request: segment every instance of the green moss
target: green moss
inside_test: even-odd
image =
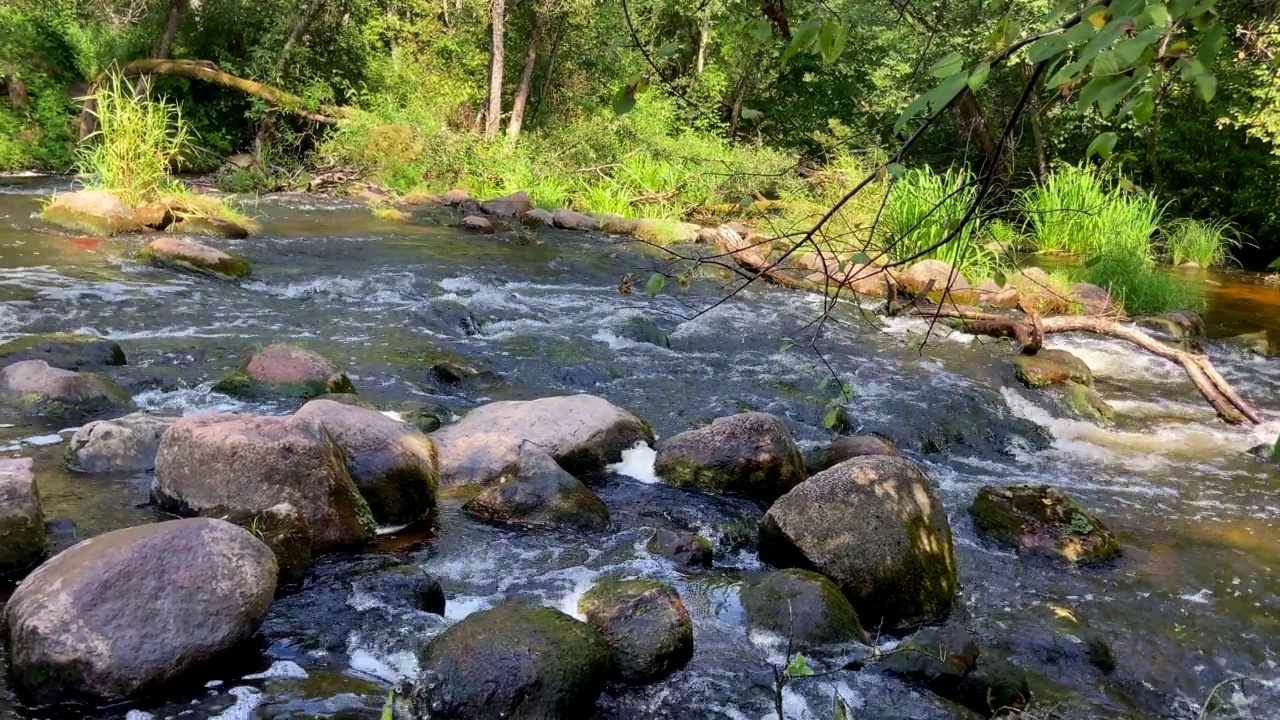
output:
[[[329,394],[355,395],[357,391],[345,373],[339,374],[338,378],[330,382],[314,381],[291,383],[263,383],[253,379],[247,374],[247,361],[236,371],[213,386],[213,391],[232,396],[248,399],[268,399],[284,397],[306,400]]]
[[[893,571],[880,573],[873,579],[871,592],[861,598],[849,598],[860,618],[883,620],[887,628],[903,628],[941,621],[948,616],[952,608],[958,583],[958,572],[952,551],[952,542],[949,528],[944,529],[944,538],[940,538],[924,516],[907,520],[907,534],[911,541],[911,549]],[[930,549],[924,545],[926,537],[942,541],[939,549]]]
[[[1110,530],[1073,500],[1047,486],[1014,486],[1003,488],[988,486],[981,489],[970,508],[977,529],[992,538],[1021,550],[1043,553],[1073,563],[1093,563],[1107,560],[1119,555],[1121,550],[1118,540]]]
[[[1114,417],[1114,410],[1101,396],[1097,391],[1092,388],[1073,381],[1068,381],[1064,386],[1068,403],[1073,410],[1085,416],[1107,421],[1112,421]]]
[[[1032,388],[1041,388],[1049,385],[1073,382],[1092,387],[1093,377],[1087,366],[1074,356],[1063,351],[1043,350],[1035,355],[1019,355],[1014,360],[1015,374],[1020,381]]]

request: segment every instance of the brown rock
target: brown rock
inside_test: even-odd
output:
[[[523,190],[483,202],[480,206],[483,212],[496,217],[507,218],[515,218],[528,211],[533,209],[533,204],[528,194]]]
[[[597,220],[584,214],[567,209],[560,209],[553,212],[553,220],[555,227],[568,230],[587,231],[594,231],[599,229],[599,224]]]
[[[488,219],[478,215],[468,215],[461,220],[458,227],[473,232],[490,233],[494,232],[494,228],[492,224]]]
[[[35,480],[32,458],[0,459],[0,573],[9,573],[34,566],[43,557],[45,549],[46,527]]]
[[[635,230],[635,221],[623,217],[615,214],[609,214],[600,218],[600,228],[605,234],[614,235],[631,235]]]
[[[713,493],[739,495],[767,502],[771,502],[805,479],[807,475],[802,457],[785,425],[775,417],[764,413],[745,413],[716,419],[706,426],[675,435],[662,443],[658,448],[655,464],[656,473],[671,485]]]
[[[66,453],[68,466],[75,471],[89,473],[120,472],[145,472],[154,469],[155,459],[162,435],[177,421],[177,417],[164,417],[141,413],[134,413],[115,419],[94,421],[78,429],[71,439]]]
[[[262,397],[274,395],[309,398],[328,393],[354,393],[354,388],[346,374],[325,357],[311,351],[289,344],[273,344],[254,354],[242,368],[213,387],[215,391],[243,397]]]
[[[554,225],[554,219],[552,213],[542,208],[535,208],[525,212],[521,216],[521,223],[526,226],[532,227],[547,226],[549,227]]]
[[[440,195],[431,193],[419,192],[412,192],[402,197],[399,204],[412,207],[428,207],[446,204]]]
[[[447,206],[460,206],[472,202],[472,198],[466,190],[460,189],[454,189],[446,192],[441,196],[442,202]]]
[[[1000,309],[1011,309],[1019,306],[1022,296],[1018,288],[1011,285],[1000,287],[993,279],[987,279],[974,290],[974,301],[981,306]]]
[[[108,235],[138,231],[144,227],[125,203],[117,196],[107,190],[86,190],[58,195],[42,210],[42,218],[49,222],[72,229],[99,235]]]
[[[154,264],[227,279],[240,279],[248,276],[251,271],[249,262],[185,237],[166,236],[155,239],[140,252],[139,257]]]
[[[852,458],[873,455],[900,456],[900,453],[893,443],[883,438],[871,435],[863,436],[847,436],[838,438],[829,445],[825,455],[823,469],[829,468]]]
[[[1082,305],[1085,315],[1098,316],[1109,316],[1117,314],[1119,310],[1109,292],[1101,287],[1087,283],[1076,283],[1072,288],[1075,301]]]
[[[958,303],[967,303],[972,301],[973,294],[969,283],[965,277],[946,263],[931,259],[918,261],[898,277],[899,283],[903,289],[914,295],[920,294],[932,279],[931,297],[939,297],[945,289],[952,300]]]
[[[72,422],[109,412],[121,412],[133,409],[133,402],[127,392],[105,377],[92,373],[84,373],[54,368],[42,360],[27,360],[11,364],[0,370],[0,400],[31,414],[47,417],[56,422]]]

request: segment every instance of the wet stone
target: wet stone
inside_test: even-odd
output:
[[[1021,552],[1044,555],[1070,563],[1088,564],[1102,562],[1118,556],[1121,552],[1118,539],[1097,517],[1083,509],[1079,504],[1051,486],[983,486],[969,509],[976,526],[981,533],[1002,543],[1016,548]]]

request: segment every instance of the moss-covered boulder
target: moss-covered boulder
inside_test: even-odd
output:
[[[244,528],[265,544],[275,556],[278,569],[277,592],[291,592],[301,587],[311,567],[313,556],[313,541],[310,527],[305,517],[290,503],[282,503],[263,510],[236,509],[220,506],[203,509],[199,516],[221,519]]]
[[[323,399],[310,401],[297,411],[296,418],[316,421],[342,448],[351,477],[367,502],[375,520],[382,525],[404,525],[420,519],[434,507],[439,480],[436,449],[432,441],[415,427],[376,411]]]
[[[43,557],[45,552],[46,526],[33,469],[33,460],[29,458],[0,458],[0,575],[9,576],[13,573],[35,566]]]
[[[0,345],[0,364],[8,364],[25,360],[42,360],[56,368],[79,371],[89,369],[127,365],[127,357],[118,342],[92,336],[69,334],[36,334],[21,336]]]
[[[1027,707],[1032,698],[1026,674],[1022,669],[1007,662],[982,656],[973,633],[959,626],[949,626],[944,628],[925,628],[918,631],[884,656],[883,667],[890,672],[987,717],[1016,713]]]
[[[1033,355],[1019,355],[1013,360],[1016,377],[1028,387],[1038,388],[1072,382],[1092,387],[1093,378],[1089,367],[1079,358],[1067,351],[1062,350],[1044,349]]]
[[[157,237],[139,252],[139,259],[158,266],[199,274],[226,280],[238,280],[249,276],[251,272],[249,262],[188,238],[173,236]]]
[[[703,537],[689,531],[659,527],[647,543],[646,550],[655,555],[669,559],[678,567],[688,570],[704,569],[712,565],[713,557],[713,547],[710,541]]]
[[[141,231],[145,227],[134,213],[120,198],[107,190],[86,190],[57,195],[43,208],[41,216],[45,221],[70,229],[98,235],[109,235]]]
[[[579,600],[578,609],[590,624],[598,628],[613,652],[615,676],[628,684],[645,684],[659,681],[685,665],[692,656],[694,645],[692,621],[678,593],[670,585],[646,579],[606,579],[598,582]]]
[[[373,537],[377,526],[373,515],[347,469],[344,454],[337,442],[315,420],[287,417],[204,413],[183,417],[164,434],[156,460],[156,472],[151,496],[161,509],[180,515],[195,515],[212,508],[260,512],[284,502],[294,505],[306,520],[312,534],[314,551],[321,553],[358,546]]]
[[[229,218],[212,215],[186,212],[181,214],[177,221],[167,227],[169,233],[195,235],[232,239],[243,239],[250,236],[250,228],[246,225]]]
[[[769,503],[807,478],[803,459],[786,426],[772,415],[752,412],[720,418],[706,426],[675,435],[658,446],[654,469],[666,482],[674,486],[712,493],[737,495]]]
[[[609,523],[609,511],[600,498],[578,480],[563,469],[548,455],[530,454],[521,457],[510,465],[496,480],[463,506],[464,512],[486,522],[532,528],[565,528],[586,531],[603,530]]]
[[[66,451],[67,466],[73,471],[88,473],[127,472],[145,472],[153,469],[161,437],[178,418],[141,413],[132,413],[122,417],[91,422],[78,429],[72,437]]]
[[[1093,387],[1072,381],[1067,381],[1063,386],[1068,405],[1077,415],[1094,420],[1110,421],[1114,420],[1115,411]]]
[[[612,652],[598,629],[554,609],[510,602],[468,616],[427,643],[419,653],[420,672],[412,700],[414,716],[436,720],[470,720],[474,718],[508,718],[512,720],[543,720],[549,718],[584,718],[593,716],[598,698],[612,670]]]
[[[54,423],[71,423],[110,413],[123,413],[133,409],[134,405],[128,393],[110,380],[97,374],[77,372],[53,367],[43,360],[25,360],[7,366],[0,370],[0,401],[29,414],[45,418]]]
[[[813,476],[777,500],[761,520],[758,543],[760,559],[779,568],[797,567],[816,570],[836,582],[866,626],[894,629],[940,620],[950,612],[957,587],[957,572],[949,523],[932,483],[914,463],[896,456],[866,456],[854,458]]]
[[[821,574],[797,568],[761,573],[748,578],[740,587],[740,597],[750,628],[771,634],[796,651],[811,654],[856,642],[864,642],[866,637],[855,610],[833,582]]]
[[[987,485],[980,489],[970,508],[977,529],[983,534],[1026,553],[1045,555],[1071,563],[1086,564],[1106,561],[1119,555],[1121,551],[1118,539],[1098,518],[1085,510],[1077,503],[1054,488],[1047,486],[1020,485],[1003,487]]]
[[[264,398],[287,397],[307,399],[328,393],[355,394],[355,389],[347,375],[333,363],[317,353],[290,344],[274,344],[260,350],[230,376],[217,383],[213,389],[224,394],[247,398]]]

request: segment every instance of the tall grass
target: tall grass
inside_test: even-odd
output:
[[[1191,263],[1203,268],[1222,267],[1231,261],[1231,250],[1240,247],[1243,241],[1238,231],[1228,222],[1218,220],[1204,221],[1187,218],[1181,218],[1168,223],[1161,231],[1165,253],[1170,263],[1176,265]]]
[[[191,137],[178,106],[163,98],[151,98],[149,82],[143,81],[136,85],[113,73],[95,92],[97,128],[77,149],[76,167],[87,186],[111,191],[131,208],[175,191],[175,186],[170,173],[189,149]]]
[[[1036,252],[1050,254],[1057,253],[1088,257],[1097,253],[1106,241],[1106,219],[1102,216],[1113,198],[1094,171],[1088,168],[1076,166],[1060,166],[1045,181],[1021,193],[1019,203],[1032,228],[1032,244]]]
[[[967,223],[953,239],[940,247],[933,248],[952,232],[961,221],[977,195],[977,188],[968,172],[952,168],[941,174],[932,172],[927,166],[910,170],[892,184],[882,219],[892,254],[900,260],[917,256],[921,259],[935,259],[948,263],[975,282],[990,277],[997,267],[998,257],[980,244],[981,226],[976,222]]]

